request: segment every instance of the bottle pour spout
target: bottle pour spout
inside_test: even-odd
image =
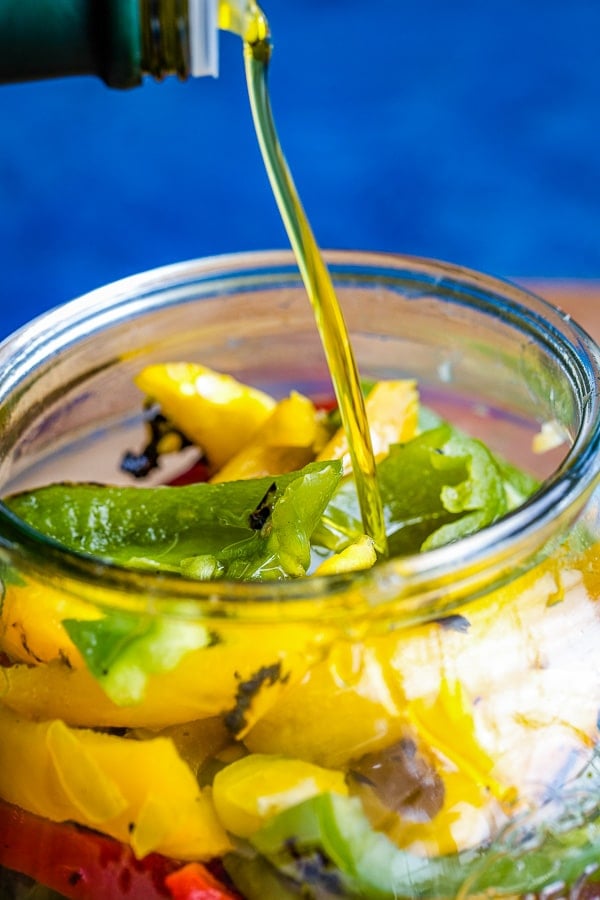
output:
[[[194,77],[199,77],[211,75],[215,78],[218,74],[218,10],[219,0],[189,0],[188,7],[189,38],[190,48],[190,74]]]

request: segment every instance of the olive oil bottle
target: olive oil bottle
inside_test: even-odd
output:
[[[217,71],[217,32],[218,0],[74,0],[0,0],[0,83],[79,75],[92,75],[101,78],[111,87],[128,88],[140,84],[146,74],[160,80],[169,75],[175,75],[182,79],[192,75],[215,75]]]

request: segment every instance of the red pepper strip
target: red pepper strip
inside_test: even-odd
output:
[[[115,840],[71,824],[55,823],[0,801],[0,866],[19,872],[60,893],[70,900],[117,900],[122,897],[128,900],[163,900],[170,896],[165,884],[165,877],[182,863],[153,853],[141,860],[136,859],[131,849]],[[0,888],[3,879],[0,873]]]
[[[328,413],[332,411],[337,408],[337,402],[334,396],[330,398],[321,398],[316,401],[313,397],[313,401],[317,410]]]
[[[240,895],[230,891],[214,877],[206,867],[198,863],[189,863],[166,877],[165,882],[168,887],[173,900],[238,900]]]
[[[166,483],[170,486],[182,486],[207,481],[210,475],[210,471],[206,463],[201,460],[193,464],[191,468],[174,477]]]

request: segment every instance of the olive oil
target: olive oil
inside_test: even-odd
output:
[[[343,315],[338,302],[330,275],[314,237],[280,146],[272,114],[267,83],[267,75],[271,52],[271,44],[268,22],[259,8],[251,3],[244,23],[226,2],[220,6],[221,26],[240,33],[243,38],[246,76],[253,118],[258,140],[273,192],[294,252],[315,317],[347,438],[365,533],[372,538],[379,555],[385,555],[387,551],[384,516],[376,477],[376,469],[364,401],[357,368]]]

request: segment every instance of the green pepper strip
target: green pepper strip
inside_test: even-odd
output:
[[[450,898],[472,896],[493,889],[498,896],[535,892],[550,884],[571,884],[589,869],[597,867],[600,841],[600,809],[597,804],[585,822],[581,813],[572,819],[567,812],[561,820],[537,826],[528,819],[512,825],[500,839],[486,847],[446,856],[426,858],[401,850],[383,834],[373,830],[358,799],[323,793],[281,813],[252,838],[253,846],[286,877],[313,890],[308,896],[320,897],[330,893],[367,900],[397,900],[401,898]]]

